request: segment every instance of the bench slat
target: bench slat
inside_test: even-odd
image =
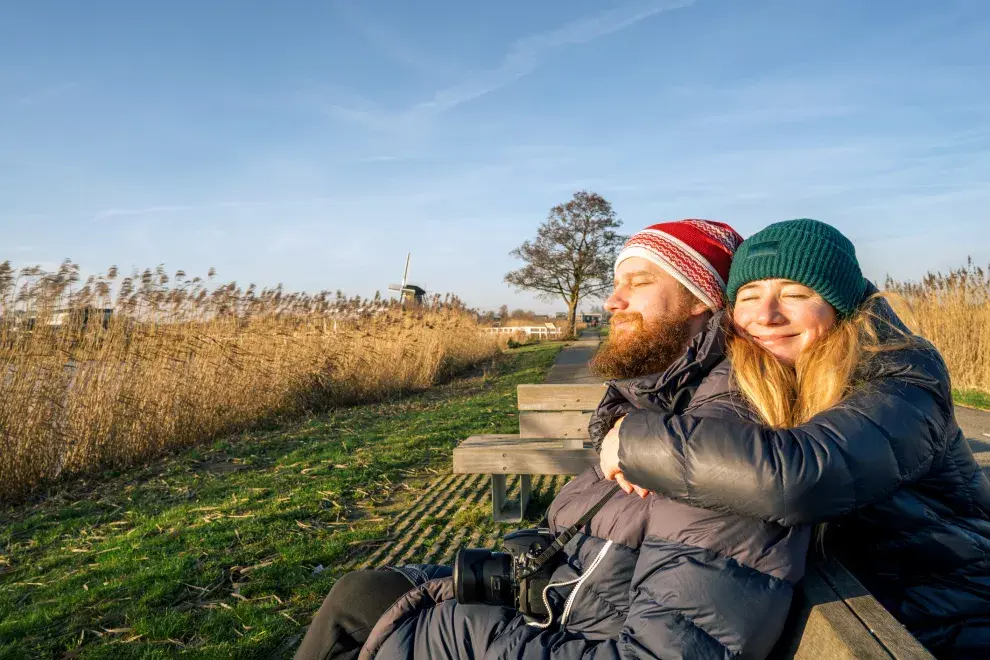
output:
[[[781,655],[774,653],[772,657],[792,658],[796,660],[890,660],[891,656],[871,634],[823,578],[813,565],[809,563],[807,572],[795,594],[795,603],[781,639],[786,644]]]
[[[543,412],[521,411],[519,414],[520,438],[589,438],[588,427],[591,413],[574,411],[552,412]]]
[[[839,597],[845,602],[861,622],[867,626],[872,633],[894,658],[934,659],[930,652],[898,621],[881,604],[856,578],[853,574],[838,561],[832,559],[818,564],[817,569]]]
[[[516,435],[482,435],[469,437],[453,450],[453,469],[454,473],[485,474],[556,474],[571,475],[578,474],[598,461],[598,456],[593,448],[565,448],[563,439],[523,439]]]
[[[518,409],[530,411],[592,411],[596,409],[606,390],[606,386],[601,384],[563,384],[559,385],[539,384],[521,384],[517,388]]]

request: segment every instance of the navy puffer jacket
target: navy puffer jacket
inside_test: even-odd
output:
[[[826,544],[909,630],[938,657],[990,658],[990,483],[978,465],[954,417],[949,376],[942,358],[932,346],[919,338],[914,348],[882,353],[862,376],[864,382],[839,405],[794,428],[778,431],[756,422],[686,413],[677,415],[645,409],[627,415],[620,429],[620,464],[629,481],[689,505],[758,518],[785,526],[827,523]]]
[[[534,626],[515,611],[494,606],[457,604],[450,579],[426,581],[401,599],[379,621],[362,650],[362,658],[459,658],[515,659],[560,658],[765,658],[779,637],[791,603],[794,585],[803,575],[811,528],[790,527],[729,513],[715,513],[656,495],[643,499],[619,491],[564,549],[565,560],[556,570],[547,593],[554,615],[550,625]],[[637,410],[689,412],[694,415],[739,414],[726,399],[728,376],[717,320],[694,341],[684,356],[660,377],[612,382],[590,427],[598,442],[616,417]],[[552,530],[558,533],[575,522],[613,486],[596,466],[571,480],[556,497],[547,516]]]

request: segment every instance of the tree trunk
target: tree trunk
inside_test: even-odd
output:
[[[571,337],[576,337],[576,311],[578,303],[578,296],[573,292],[569,301],[568,302],[568,335]]]

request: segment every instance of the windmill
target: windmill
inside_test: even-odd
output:
[[[397,285],[393,284],[388,287],[388,290],[398,293],[400,300],[404,302],[408,301],[412,302],[421,303],[426,291],[418,286],[412,284],[408,284],[408,276],[411,257],[411,252],[407,254],[404,272],[401,283]]]

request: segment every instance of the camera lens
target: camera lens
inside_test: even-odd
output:
[[[515,601],[512,578],[512,556],[507,553],[494,552],[488,549],[462,549],[455,555],[453,578],[457,602],[462,604],[477,603],[486,603],[514,607]]]

